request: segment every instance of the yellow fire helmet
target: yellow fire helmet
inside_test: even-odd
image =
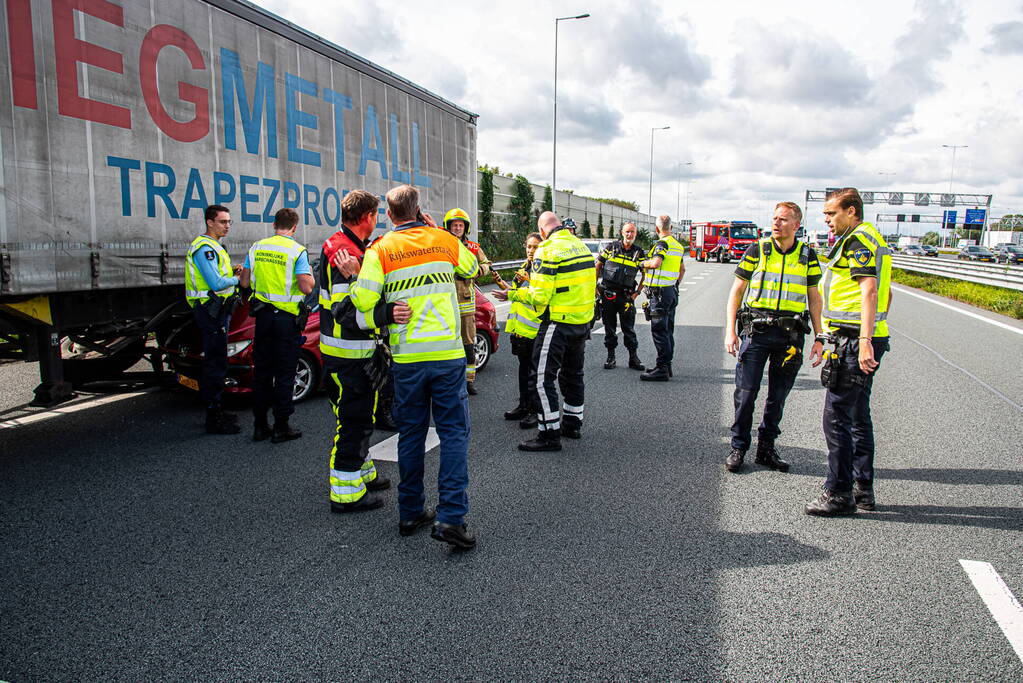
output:
[[[465,234],[468,235],[471,224],[468,214],[463,210],[459,208],[455,208],[448,211],[445,215],[443,223],[445,228],[447,229],[452,221],[457,220],[462,220],[465,224]]]

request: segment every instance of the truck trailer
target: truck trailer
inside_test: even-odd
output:
[[[240,262],[253,242],[271,234],[274,212],[287,206],[299,212],[301,226],[296,236],[316,256],[324,239],[338,228],[344,193],[360,187],[382,196],[390,187],[407,182],[420,188],[424,209],[438,217],[454,205],[476,215],[476,115],[395,74],[243,0],[6,0],[6,24],[0,42],[10,66],[0,74],[0,291],[0,356],[40,361],[40,381],[33,404],[50,406],[72,396],[72,384],[127,369],[147,355],[159,371],[159,340],[188,310],[184,300],[184,256],[193,238],[205,230],[203,212],[210,203],[229,208],[235,223],[224,243],[234,262]],[[67,358],[69,349],[87,352]]]

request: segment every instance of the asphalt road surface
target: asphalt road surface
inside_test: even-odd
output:
[[[899,287],[894,297],[892,348],[881,364],[872,399],[878,446],[878,511],[835,520],[806,517],[801,506],[819,493],[827,465],[820,419],[824,395],[816,373],[805,365],[788,402],[778,446],[793,468],[787,475],[752,467],[737,475],[724,472],[735,361],[722,351],[724,307],[732,266],[688,262],[676,330],[675,379],[668,383],[643,383],[626,367],[605,371],[600,333],[586,347],[587,398],[583,439],[554,454],[526,454],[514,448],[526,434],[500,416],[516,402],[515,367],[506,339],[478,380],[481,395],[471,398],[470,525],[480,537],[476,551],[456,554],[427,536],[398,537],[395,490],[385,492],[386,508],[355,516],[331,515],[327,500],[327,465],[333,418],[322,393],[299,406],[294,421],[306,436],[288,444],[253,443],[247,414],[240,436],[205,436],[194,395],[178,389],[86,400],[73,410],[33,417],[13,407],[12,391],[27,402],[34,379],[21,365],[0,367],[0,582],[0,680],[637,680],[1023,680],[1020,624],[1001,629],[991,610],[1013,616],[1010,593],[1023,598],[1023,324]],[[959,560],[988,563],[1004,586],[990,610]],[[654,357],[647,324],[639,325],[642,358]],[[379,460],[380,470],[396,479],[396,464]]]

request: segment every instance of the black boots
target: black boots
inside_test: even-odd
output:
[[[205,429],[208,434],[236,434],[240,432],[240,427],[237,421],[237,417],[233,414],[225,412],[220,406],[216,406],[207,409],[205,424]]]
[[[474,396],[479,394],[475,387],[473,381],[467,381],[466,386],[467,391],[468,395]]]
[[[521,420],[527,416],[530,412],[520,404],[513,409],[505,412],[503,416],[505,420]]]
[[[271,443],[279,443],[299,438],[303,435],[301,431],[290,427],[288,418],[276,418],[273,426],[273,430],[271,438]]]
[[[854,514],[858,508],[851,492],[842,493],[834,492],[824,489],[821,495],[816,499],[806,504],[804,510],[807,515],[829,517]]]
[[[520,429],[535,429],[538,425],[538,418],[535,412],[530,412],[518,422]]]
[[[331,501],[331,512],[344,514],[348,513],[369,511],[380,508],[384,505],[384,501],[378,496],[370,494],[366,494],[356,501],[347,503],[340,503]]]
[[[469,532],[465,524],[457,525],[447,524],[439,522],[435,522],[431,532],[431,537],[435,539],[449,544],[456,550],[469,550],[475,547],[476,543],[476,537]]]
[[[645,365],[641,362],[639,358],[636,350],[630,348],[629,353],[629,360],[628,367],[631,369],[641,371],[645,371],[646,369]]]
[[[670,376],[670,370],[668,365],[659,365],[640,375],[640,379],[644,381],[660,381],[664,382],[669,381]]]
[[[868,511],[873,511],[877,508],[872,484],[864,484],[856,482],[853,489],[853,496],[857,509]]]
[[[538,432],[536,438],[518,444],[518,449],[523,451],[532,452],[550,452],[561,451],[562,447],[560,438],[561,434],[560,430],[548,430]]]
[[[732,448],[730,453],[725,462],[725,469],[730,472],[737,472],[742,468],[746,452],[736,448]]]
[[[788,472],[790,468],[789,463],[781,459],[773,444],[768,444],[760,442],[757,449],[755,460],[757,464],[782,472]]]
[[[604,364],[604,369],[612,369],[616,367],[616,354],[614,349],[608,349],[607,354],[607,358]]]

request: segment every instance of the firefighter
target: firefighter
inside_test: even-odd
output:
[[[227,370],[227,329],[236,295],[241,265],[232,266],[229,254],[221,243],[229,232],[232,221],[228,208],[220,205],[209,205],[205,211],[206,232],[194,239],[186,255],[185,274],[186,301],[191,308],[203,340],[202,374],[200,380],[200,391],[206,406],[205,430],[211,434],[234,434],[240,431],[236,416],[223,410],[221,403],[223,388]]]
[[[596,276],[600,281],[598,288],[607,356],[604,369],[616,368],[617,323],[620,318],[624,343],[629,355],[629,368],[641,371],[646,369],[638,357],[638,340],[634,330],[636,315],[635,300],[641,291],[645,274],[639,265],[644,259],[643,250],[635,243],[637,228],[632,222],[623,224],[619,239],[608,244],[598,255],[596,265]],[[637,272],[640,276],[638,285],[636,281]]]
[[[374,371],[374,356],[378,351],[374,338],[387,324],[408,322],[409,307],[403,302],[388,304],[380,300],[370,314],[363,315],[350,303],[349,290],[358,273],[368,241],[376,225],[379,199],[365,190],[352,190],[341,201],[342,227],[324,242],[319,262],[320,285],[320,349],[326,375],[325,385],[336,422],[329,467],[331,511],[341,513],[366,511],[381,507],[384,501],[372,492],[388,489],[391,481],[379,474],[373,461],[368,459],[369,441],[376,423],[374,415],[379,399],[378,385],[385,379]]]
[[[826,364],[822,372],[822,382],[827,388],[823,419],[823,425],[828,448],[828,474],[822,494],[805,506],[806,515],[833,516],[875,510],[874,469],[875,444],[870,409],[870,398],[873,380],[882,357],[889,348],[888,314],[891,302],[891,252],[882,236],[872,224],[863,221],[863,202],[857,189],[845,188],[829,193],[824,206],[825,221],[839,238],[828,256],[829,264],[821,286],[823,302],[822,322],[829,341],[834,340],[835,350],[828,352]],[[821,347],[814,344],[814,366],[821,362]]]
[[[595,263],[591,253],[584,243],[568,231],[553,211],[541,213],[537,225],[544,240],[536,252],[529,287],[505,292],[495,292],[495,298],[533,305],[540,314],[541,324],[535,341],[530,378],[530,394],[535,394],[540,408],[537,437],[519,444],[518,449],[526,451],[561,451],[561,435],[576,439],[580,438],[584,409],[584,390],[583,371],[585,342],[593,315],[593,305],[596,289]],[[564,406],[559,408],[558,384],[564,392]]]
[[[400,535],[409,536],[435,519],[431,536],[464,551],[475,546],[477,538],[468,531],[464,519],[468,509],[468,458],[469,430],[465,349],[461,342],[459,304],[453,277],[475,278],[479,270],[475,256],[461,241],[434,226],[432,221],[419,211],[419,191],[408,184],[392,188],[386,195],[388,216],[395,227],[367,250],[357,281],[349,288],[353,305],[365,314],[373,310],[382,299],[389,303],[405,300],[412,310],[408,322],[388,325],[393,363],[391,370],[394,382],[395,418],[399,426],[398,457],[400,478],[398,489]],[[440,462],[438,476],[438,504],[435,512],[426,508],[423,481],[426,439],[432,417],[440,442]]]
[[[466,358],[466,386],[468,394],[474,395],[478,393],[474,385],[476,370],[475,345],[476,330],[475,323],[475,295],[476,283],[475,279],[466,279],[456,276],[455,285],[458,296],[463,345]],[[470,221],[467,213],[458,207],[447,212],[444,219],[444,228],[463,243],[477,259],[479,266],[479,277],[491,274],[491,263],[479,244],[468,239]],[[495,278],[500,279],[494,271]]]
[[[294,412],[293,401],[295,377],[302,335],[309,312],[304,303],[305,295],[312,292],[315,284],[305,247],[294,239],[300,219],[294,209],[284,208],[275,213],[274,224],[275,234],[252,245],[240,276],[241,287],[252,286],[249,309],[256,322],[253,344],[254,378],[253,394],[254,440],[261,441],[270,438],[273,444],[300,438],[302,433],[289,424],[290,415]],[[271,430],[267,415],[272,404],[275,419]]]
[[[505,420],[519,420],[519,426],[524,429],[532,429],[537,427],[536,413],[538,409],[533,396],[529,390],[529,380],[535,339],[540,326],[540,317],[535,307],[529,304],[513,301],[510,307],[505,330],[510,336],[512,354],[518,359],[518,402],[515,408],[504,413]],[[528,288],[535,253],[542,240],[540,233],[530,233],[525,240],[526,259],[514,274],[512,288]]]
[[[724,464],[729,472],[739,472],[751,443],[751,431],[754,409],[765,366],[769,363],[767,400],[759,429],[755,463],[786,473],[790,464],[780,458],[775,447],[785,402],[801,365],[805,334],[810,331],[807,320],[811,320],[814,333],[821,333],[821,299],[817,286],[821,278],[821,269],[815,250],[795,237],[802,218],[802,211],[794,202],[780,202],[775,208],[771,236],[749,246],[737,267],[727,306],[725,350],[738,359],[735,372],[734,419],[731,429],[731,451]]]
[[[670,216],[660,214],[655,224],[659,239],[651,248],[642,266],[649,271],[646,282],[651,320],[651,331],[657,354],[655,367],[639,376],[643,381],[668,381],[673,374],[671,365],[675,349],[674,330],[675,313],[678,302],[678,289],[685,272],[683,257],[684,247],[672,236]]]

